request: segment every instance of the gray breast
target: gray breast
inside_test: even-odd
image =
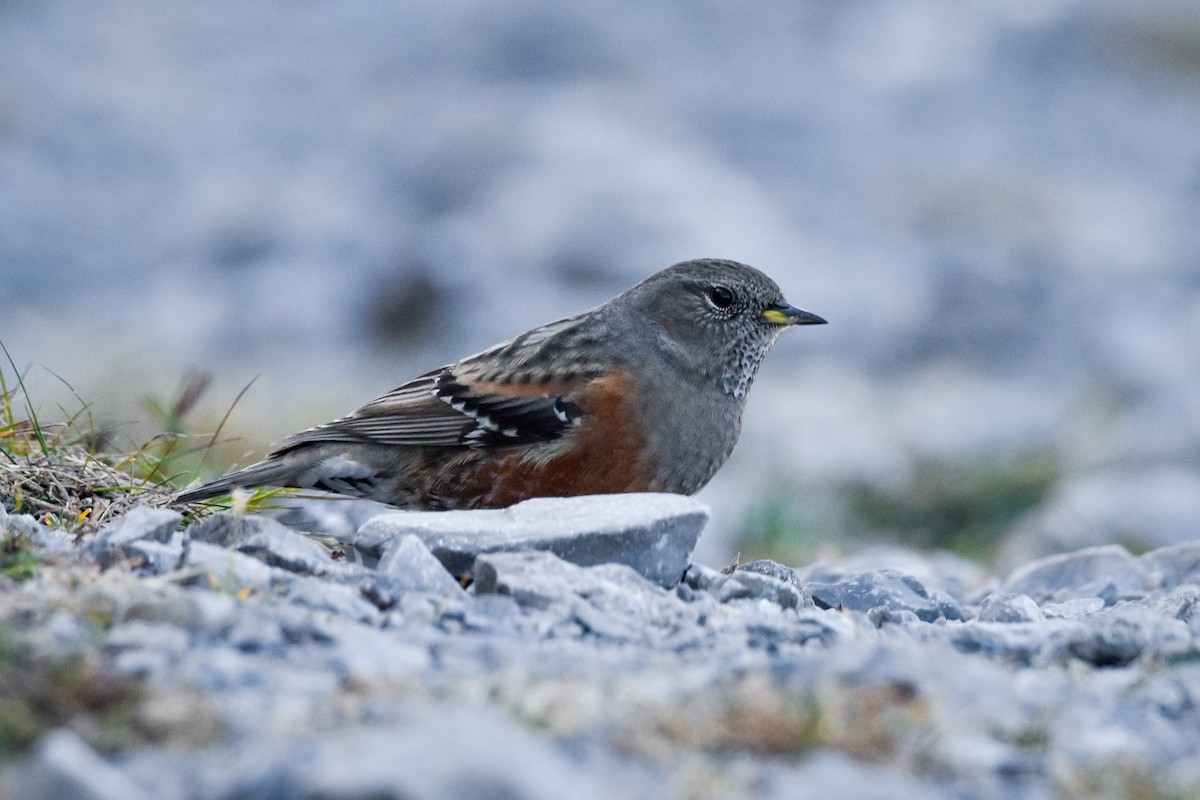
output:
[[[713,385],[666,386],[659,373],[654,373],[649,391],[639,392],[639,397],[651,399],[642,411],[642,419],[652,420],[646,432],[647,443],[656,460],[663,491],[692,495],[705,485],[728,458],[738,438],[745,395],[734,396]]]

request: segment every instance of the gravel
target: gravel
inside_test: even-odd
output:
[[[689,560],[708,511],[686,497],[634,496],[531,501],[503,513],[393,513],[354,525],[333,513],[283,515],[319,529],[300,531],[269,517],[220,515],[186,527],[175,512],[139,508],[75,546],[41,530],[37,574],[22,583],[0,582],[0,626],[40,664],[85,663],[97,682],[134,680],[138,695],[108,713],[80,707],[45,722],[43,734],[0,766],[0,796],[31,798],[503,798],[823,797],[949,798],[1191,796],[1200,788],[1200,542],[1186,542],[1135,556],[1115,544],[1042,558],[995,577],[946,554],[894,550],[806,566],[760,561],[716,570]],[[29,522],[6,514],[0,525],[27,533]]]

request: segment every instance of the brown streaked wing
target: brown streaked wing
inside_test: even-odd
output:
[[[504,446],[551,441],[578,424],[581,412],[568,395],[570,388],[560,381],[535,393],[526,385],[493,380],[483,384],[458,375],[453,367],[446,367],[416,379],[369,403],[346,417],[299,433],[287,439],[276,452],[281,453],[307,444],[326,442],[367,443],[413,446],[477,447]]]

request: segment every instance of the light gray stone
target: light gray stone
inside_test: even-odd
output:
[[[469,630],[513,631],[521,613],[520,605],[511,596],[492,593],[490,594],[476,594],[466,610],[463,621],[465,628]],[[1196,617],[1200,621],[1200,613]]]
[[[1039,650],[1042,663],[1056,663],[1068,657],[1075,658],[1097,667],[1123,667],[1143,658],[1159,661],[1187,656],[1196,657],[1192,635],[1185,621],[1166,616],[1141,604],[1124,604],[1114,608],[1109,608],[1073,625],[1061,627],[1045,635]]]
[[[738,564],[733,572],[752,573],[758,573],[790,584],[797,589],[802,589],[802,580],[796,570],[771,560],[764,559],[742,564]]]
[[[490,553],[477,558],[474,587],[477,595],[496,593],[510,596],[523,608],[550,612],[555,622],[579,625],[580,633],[627,641],[657,641],[682,626],[696,625],[696,611],[669,592],[645,579],[628,566],[621,564],[603,564],[585,568],[566,562],[550,553],[534,551],[519,553]]]
[[[21,535],[34,539],[38,534],[40,529],[45,528],[31,514],[8,514],[5,525],[12,534]]]
[[[348,619],[376,625],[380,619],[380,610],[365,598],[360,590],[354,587],[307,577],[300,577],[290,583],[286,596],[290,601],[315,610],[326,611]]]
[[[727,602],[738,599],[764,599],[777,604],[783,608],[800,608],[814,606],[813,600],[800,588],[789,581],[764,572],[747,571],[740,568],[726,577],[714,591],[719,602]]]
[[[907,612],[919,619],[926,622],[938,619],[959,620],[964,618],[961,610],[954,601],[946,597],[929,593],[923,585],[913,577],[891,570],[881,570],[853,575],[831,583],[807,582],[803,589],[820,608],[841,608],[875,614],[876,624],[903,620]]]
[[[574,597],[577,589],[584,585],[583,569],[564,561],[552,553],[534,551],[517,553],[487,553],[476,559],[473,588],[477,595],[502,594],[513,598],[521,607],[542,610],[557,602],[570,602]]]
[[[1200,585],[1200,540],[1163,547],[1144,554],[1139,558],[1140,565],[1146,572],[1148,585],[1155,590],[1169,591],[1185,584]],[[1197,536],[1200,536],[1200,519],[1197,519]]]
[[[420,676],[430,665],[431,661],[428,651],[422,646],[405,641],[391,632],[360,625],[349,625],[339,632],[331,656],[336,670],[343,680],[358,686],[393,683],[413,679]]]
[[[121,547],[125,555],[129,557],[140,556],[145,559],[145,567],[151,574],[162,575],[175,570],[179,568],[183,559],[184,549],[183,538],[177,534],[170,541],[165,543],[150,539],[145,539],[129,542]]]
[[[442,562],[433,555],[420,537],[413,535],[404,535],[385,544],[377,568],[378,577],[388,591],[396,595],[412,592],[429,594],[440,598],[450,595],[459,595],[464,593],[462,586],[446,569]]]
[[[116,561],[135,555],[144,554],[135,548],[129,548],[134,542],[145,541],[168,544],[182,521],[182,515],[175,510],[138,506],[106,525],[86,542],[85,550],[106,568]],[[154,551],[151,545],[146,551]]]
[[[699,564],[690,564],[685,573],[681,586],[686,586],[702,592],[711,592],[725,580],[726,576],[724,572]]]
[[[303,797],[354,798],[420,798],[424,800],[459,800],[463,798],[504,798],[508,800],[600,800],[611,796],[611,790],[574,757],[548,740],[515,723],[510,717],[488,709],[448,708],[417,714],[404,725],[358,730],[349,736],[327,738],[313,757],[295,762]]]
[[[841,752],[826,750],[814,753],[812,757],[790,769],[784,775],[767,779],[758,796],[772,800],[831,800],[835,798],[852,798],[856,800],[951,800],[962,795],[928,780],[923,780],[897,769],[862,763]]]
[[[1084,597],[1080,598],[1073,598],[1059,602],[1044,603],[1039,608],[1046,619],[1056,619],[1079,620],[1084,619],[1102,610],[1105,606],[1104,600],[1096,597]]]
[[[58,555],[72,555],[78,552],[78,547],[73,533],[64,529],[52,527],[40,524],[27,515],[18,515],[14,517],[10,516],[10,522],[26,523],[32,521],[33,525],[24,525],[36,547],[41,551]]]
[[[13,773],[7,796],[34,800],[152,800],[151,796],[98,754],[76,733],[68,729],[60,729],[48,733],[38,745],[33,760],[28,766]]]
[[[55,612],[41,625],[31,632],[29,641],[35,651],[42,657],[57,660],[81,656],[87,652],[89,648],[98,638],[98,630],[93,626],[85,623],[63,610]]]
[[[991,622],[1012,623],[1037,621],[1045,618],[1035,602],[1028,595],[1018,594],[998,593],[989,596],[985,599],[978,615],[978,620],[982,622]]]
[[[201,576],[192,582],[234,594],[247,590],[263,591],[276,582],[284,581],[291,577],[289,573],[278,571],[254,558],[227,548],[199,541],[190,541],[185,550],[183,566],[200,571]]]
[[[138,621],[134,620],[114,627],[105,638],[104,649],[116,672],[131,675],[162,675],[190,649],[191,639],[188,633],[177,627],[166,623]]]
[[[1012,573],[1004,583],[1002,591],[1012,594],[1026,594],[1039,603],[1077,598],[1101,597],[1106,590],[1112,597],[1127,592],[1141,592],[1147,587],[1147,569],[1124,548],[1117,545],[1107,545],[1048,557],[1030,563]]]
[[[315,541],[270,518],[256,515],[247,517],[226,519],[226,530],[212,533],[231,539],[234,547],[238,551],[258,558],[270,565],[301,574],[324,575],[337,571],[341,566],[331,558],[330,551]]]
[[[165,587],[159,591],[141,593],[129,603],[124,612],[123,619],[168,623],[184,630],[211,636],[219,634],[230,624],[236,612],[237,602],[231,595],[190,587]]]
[[[240,651],[247,653],[283,653],[289,642],[279,621],[262,614],[239,614],[225,630],[223,639],[226,643]]]
[[[585,497],[532,499],[506,509],[474,511],[400,512],[378,516],[367,522],[351,541],[356,547],[379,554],[387,542],[412,533],[421,539],[453,575],[470,574],[476,556],[484,553],[544,550],[584,567],[609,562],[625,564],[662,586],[675,586],[687,568],[688,559],[708,518],[708,508],[691,498],[667,494],[617,494]]]

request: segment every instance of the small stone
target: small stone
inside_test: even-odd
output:
[[[1103,610],[1087,619],[1059,628],[1044,639],[1038,651],[1043,663],[1059,663],[1066,657],[1076,658],[1097,667],[1124,667],[1144,657],[1155,656],[1160,662],[1183,657],[1194,658],[1195,652],[1191,633],[1185,621],[1166,617],[1144,605],[1131,603]]]
[[[1044,616],[1035,602],[1027,595],[1022,594],[997,593],[988,596],[984,601],[977,618],[981,622],[1015,623],[1030,622],[1042,620]]]
[[[1200,541],[1192,541],[1164,547],[1143,554],[1138,560],[1146,571],[1151,587],[1163,591],[1169,591],[1185,584],[1200,584]]]
[[[29,537],[31,540],[39,534],[39,529],[43,529],[47,526],[42,526],[31,514],[11,514],[6,517],[5,527],[12,533],[16,535]]]
[[[467,608],[463,621],[466,628],[472,630],[511,630],[521,615],[520,606],[511,596],[494,593],[490,594],[477,594]]]
[[[181,588],[171,587],[171,591],[165,590],[143,593],[131,602],[124,613],[124,619],[168,623],[185,630],[211,635],[219,634],[230,622],[236,610],[236,601],[229,595],[193,588]]]
[[[270,518],[259,516],[241,518],[241,529],[234,546],[239,551],[259,558],[270,565],[301,574],[324,575],[337,570],[340,566],[332,559],[328,550],[312,539],[289,528]]]
[[[162,575],[178,569],[183,558],[184,548],[182,536],[174,536],[170,542],[164,543],[150,539],[136,540],[125,545],[121,548],[127,557],[140,556],[145,559],[146,564],[145,568],[153,575]]]
[[[27,515],[17,515],[10,518],[10,522],[25,522],[26,518],[34,523],[28,527],[32,543],[41,551],[63,555],[78,553],[78,548],[75,542],[75,535],[69,531],[40,524]]]
[[[327,611],[346,618],[370,624],[378,624],[380,617],[380,610],[365,598],[357,588],[313,578],[296,578],[291,584],[286,595],[290,601],[312,609]]]
[[[125,546],[141,540],[147,540],[165,544],[169,542],[182,521],[182,514],[173,510],[136,506],[129,512],[103,527],[86,545],[86,550],[105,567],[122,558],[128,557]]]
[[[407,592],[419,592],[441,597],[448,595],[460,594],[464,592],[460,584],[430,551],[418,536],[406,535],[385,544],[377,569],[380,582],[393,594],[398,595]]]
[[[561,559],[550,553],[536,551],[523,553],[491,553],[482,555],[476,560],[473,587],[477,595],[497,593],[512,597],[521,607],[543,610],[555,602],[569,601],[574,595],[576,587],[582,585],[578,569],[572,569]]]
[[[225,632],[224,641],[236,649],[245,653],[281,652],[288,643],[281,625],[278,621],[261,615],[251,614],[241,614],[236,618]]]
[[[919,581],[912,577],[892,570],[880,570],[848,576],[832,583],[808,582],[803,588],[820,608],[842,608],[869,613],[876,609],[885,609],[891,613],[880,616],[882,612],[876,611],[872,621],[897,622],[906,618],[898,612],[911,612],[920,620],[928,622],[938,619],[963,619],[963,613],[952,600],[937,594],[931,595]]]
[[[477,595],[496,593],[509,595],[524,609],[554,612],[557,624],[565,624],[559,635],[569,638],[588,633],[622,641],[657,642],[682,627],[696,625],[696,612],[673,594],[648,581],[625,564],[610,564],[582,567],[566,562],[550,553],[535,551],[520,553],[492,553],[480,556],[476,563],[475,590]]]
[[[1106,590],[1111,597],[1128,592],[1139,592],[1145,589],[1147,581],[1147,569],[1125,549],[1117,545],[1107,545],[1039,559],[1017,570],[1005,581],[1002,591],[1013,594],[1026,594],[1039,603],[1077,598],[1099,597]]]
[[[198,541],[221,546],[240,549],[243,545],[249,543],[249,549],[269,549],[272,545],[289,540],[291,536],[304,537],[300,534],[274,520],[259,514],[236,514],[229,512],[222,512],[209,517],[193,525],[186,530],[191,541]]]
[[[57,610],[46,621],[31,632],[30,641],[34,648],[41,656],[56,660],[74,657],[84,654],[96,638],[97,633],[95,628],[84,623],[64,610]]]
[[[737,566],[735,572],[758,573],[790,584],[798,589],[802,589],[802,582],[795,570],[772,560],[763,559]]]
[[[314,756],[292,763],[297,788],[287,796],[310,798],[509,798],[513,800],[596,800],[613,796],[612,787],[590,759],[578,759],[533,728],[489,707],[471,708],[452,706],[426,710],[414,707],[405,725],[362,727],[346,735],[323,737]]]
[[[99,755],[75,732],[66,727],[48,733],[40,742],[32,762],[18,772],[12,786],[6,787],[11,793],[10,797],[39,798],[60,798],[72,800],[150,800],[150,796],[115,767]]]
[[[187,632],[167,623],[132,620],[112,628],[106,637],[104,647],[115,671],[123,674],[142,675],[161,675],[189,650],[190,638]]]
[[[740,568],[731,575],[727,576],[715,591],[717,599],[722,603],[737,599],[764,599],[777,604],[783,608],[801,608],[814,606],[813,600],[798,587],[787,581],[762,572],[747,571]]]
[[[277,577],[289,575],[277,571],[257,559],[229,549],[200,541],[192,541],[187,546],[183,562],[184,566],[201,570],[205,579],[194,582],[234,594],[247,590],[261,591],[270,587]]]
[[[880,605],[870,608],[866,613],[867,619],[878,629],[888,624],[897,625],[914,625],[923,621],[912,610],[906,609],[892,608],[885,605]]]
[[[614,562],[628,565],[645,577],[667,588],[677,584],[687,568],[688,559],[708,518],[708,509],[695,500],[678,495],[633,493],[564,498],[534,498],[505,509],[432,512],[404,511],[378,516],[364,524],[352,541],[356,547],[375,554],[382,551],[387,542],[410,533],[420,537],[453,575],[470,574],[476,558],[483,553],[546,550],[582,567]]]
[[[1080,620],[1091,616],[1105,608],[1105,603],[1102,599],[1094,597],[1085,597],[1083,598],[1073,598],[1055,603],[1045,603],[1040,606],[1040,610],[1046,619]]]
[[[334,665],[342,679],[360,687],[365,685],[382,684],[410,679],[429,667],[431,658],[425,648],[399,639],[390,632],[362,626],[346,626],[338,634],[333,653]]]
[[[695,590],[709,593],[726,580],[726,575],[718,570],[699,564],[690,564],[685,573],[681,585],[685,585]]]

